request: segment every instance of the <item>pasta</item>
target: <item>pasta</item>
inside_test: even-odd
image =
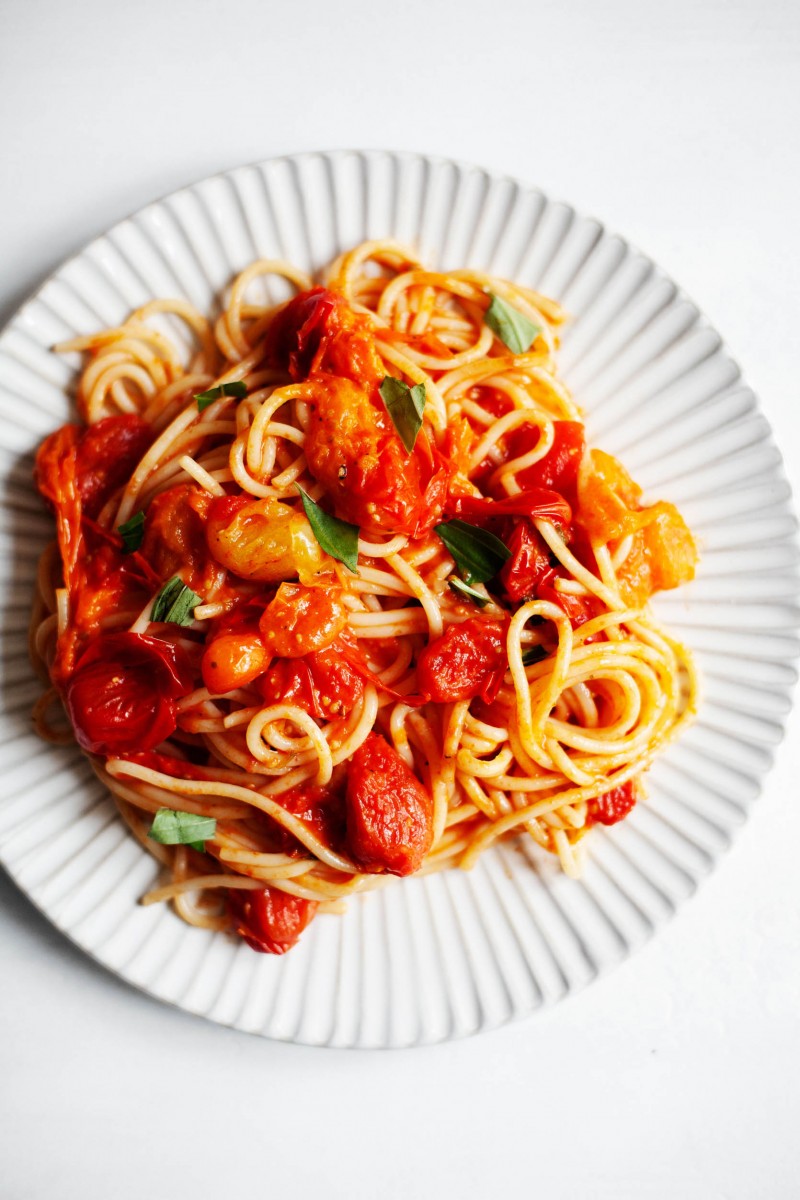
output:
[[[43,737],[77,738],[135,836],[163,865],[164,879],[143,902],[170,901],[186,922],[240,934],[255,949],[283,953],[316,914],[398,875],[469,866],[497,839],[522,834],[558,857],[567,875],[579,875],[590,827],[622,819],[643,795],[642,775],[695,712],[697,682],[689,653],[649,615],[649,596],[693,578],[697,553],[691,533],[671,503],[642,504],[642,492],[613,457],[587,448],[579,410],[555,371],[561,308],[526,287],[469,270],[435,272],[394,242],[376,240],[340,256],[318,285],[285,262],[258,261],[236,278],[214,323],[183,301],[158,300],[139,308],[122,325],[57,347],[86,356],[76,395],[82,424],[68,424],[46,439],[37,456],[36,483],[56,514],[57,540],[42,557],[32,623],[32,653],[47,687],[33,714]]]

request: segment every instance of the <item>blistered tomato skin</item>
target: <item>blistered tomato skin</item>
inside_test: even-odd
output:
[[[270,658],[259,633],[226,633],[213,639],[204,652],[201,668],[204,683],[212,695],[222,695],[238,688],[247,686],[263,674],[269,664]]]
[[[503,622],[472,618],[459,625],[451,625],[442,636],[429,644],[421,654],[418,661],[418,688],[437,704],[461,701],[481,696],[487,701],[493,698],[507,666],[505,639],[506,628]]]
[[[345,802],[348,841],[352,856],[362,871],[370,873],[388,873],[400,876],[412,874],[420,868],[433,840],[433,804],[430,795],[403,760],[382,736],[372,732],[354,754],[349,764]]]
[[[244,890],[230,889],[228,893],[228,906],[235,932],[253,949],[259,952],[281,955],[293,947],[316,913],[318,906],[317,902],[295,897],[277,889],[267,886],[262,889]]]
[[[90,753],[109,756],[153,749],[174,732],[177,725],[176,699],[192,689],[192,672],[182,648],[152,637],[128,632],[102,635],[94,639],[77,663],[65,687],[65,703],[79,744]]]
[[[216,562],[241,578],[265,582],[277,582],[294,578],[308,579],[322,569],[323,559],[322,552],[306,517],[285,504],[272,499],[248,500],[238,497],[225,497],[211,503],[206,526],[206,536],[209,550]]]
[[[329,647],[344,629],[347,623],[347,610],[343,602],[341,589],[333,587],[328,588],[308,587],[298,584],[283,583],[261,617],[259,627],[266,648],[270,655],[286,658],[297,658]]]

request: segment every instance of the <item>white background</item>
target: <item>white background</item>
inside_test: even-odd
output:
[[[777,433],[795,489],[800,488],[799,345],[800,301],[800,6],[792,0],[562,0],[545,5],[529,0],[281,0],[0,0],[0,316],[7,318],[45,274],[88,239],[155,196],[221,168],[287,151],[348,146],[429,151],[482,163],[540,185],[629,236],[683,284],[729,341]],[[672,924],[622,968],[549,1014],[470,1041],[410,1052],[336,1052],[273,1044],[212,1026],[135,993],[71,948],[0,875],[0,1189],[1,1200],[126,1200],[253,1196],[452,1197],[779,1199],[799,1195],[800,1157],[796,1115],[800,1096],[800,817],[800,714],[796,711],[763,796],[731,854]]]

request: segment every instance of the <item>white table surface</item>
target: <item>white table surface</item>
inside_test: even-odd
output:
[[[6,318],[60,259],[148,200],[221,168],[287,151],[346,146],[422,150],[471,160],[539,184],[629,236],[679,280],[726,337],[763,402],[796,489],[800,488],[799,341],[800,301],[800,6],[792,0],[611,0],[538,4],[533,0],[339,0],[137,0],[0,0],[0,317]],[[530,1021],[464,1042],[408,1052],[337,1052],[285,1046],[230,1032],[161,1005],[118,982],[62,939],[0,872],[0,1196],[5,1200],[126,1200],[253,1196],[416,1197],[613,1197],[620,1200],[780,1198],[800,1195],[800,902],[800,711],[795,711],[763,796],[730,855],[670,926],[624,966],[570,1001]]]

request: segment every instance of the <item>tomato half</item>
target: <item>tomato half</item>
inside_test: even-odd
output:
[[[316,913],[318,906],[317,902],[299,898],[274,888],[267,886],[262,889],[247,890],[229,889],[227,898],[229,912],[235,932],[253,949],[261,953],[283,954],[294,946]]]
[[[500,571],[500,579],[510,600],[515,603],[521,603],[536,596],[538,587],[553,571],[548,548],[531,521],[523,519],[516,522],[512,531],[506,540],[511,556]]]
[[[574,499],[578,472],[585,449],[584,427],[580,422],[566,421],[553,421],[554,440],[550,450],[538,462],[516,474],[517,483],[524,490],[538,488],[550,489]],[[510,457],[519,457],[531,450],[538,444],[540,434],[537,426],[526,425],[510,436]]]
[[[433,839],[433,803],[430,795],[396,751],[382,736],[372,732],[353,755],[349,763],[345,799],[348,843],[354,859],[364,872],[405,876],[419,869]]]
[[[90,753],[109,756],[153,749],[174,732],[177,722],[175,700],[192,689],[192,671],[186,654],[179,646],[145,635],[125,632],[97,636],[79,659],[65,689],[65,703],[79,744]]]
[[[344,654],[346,649],[338,641],[326,649],[298,658],[278,659],[273,662],[260,685],[262,695],[267,703],[296,703],[317,718],[329,718],[343,716],[350,712],[363,694],[364,684],[362,676]]]
[[[103,419],[83,430],[77,448],[76,469],[79,489],[84,512],[91,517],[96,516],[116,490],[125,484],[153,439],[153,432],[148,423],[135,414],[121,414]]]
[[[259,629],[269,654],[293,659],[326,648],[337,638],[347,624],[347,610],[342,599],[342,589],[334,587],[324,588],[282,583],[260,618]]]
[[[505,639],[506,627],[503,622],[471,618],[462,624],[450,626],[443,635],[428,645],[419,656],[417,667],[420,690],[436,703],[445,703],[465,700],[480,696],[489,702],[496,695],[507,666]]]

